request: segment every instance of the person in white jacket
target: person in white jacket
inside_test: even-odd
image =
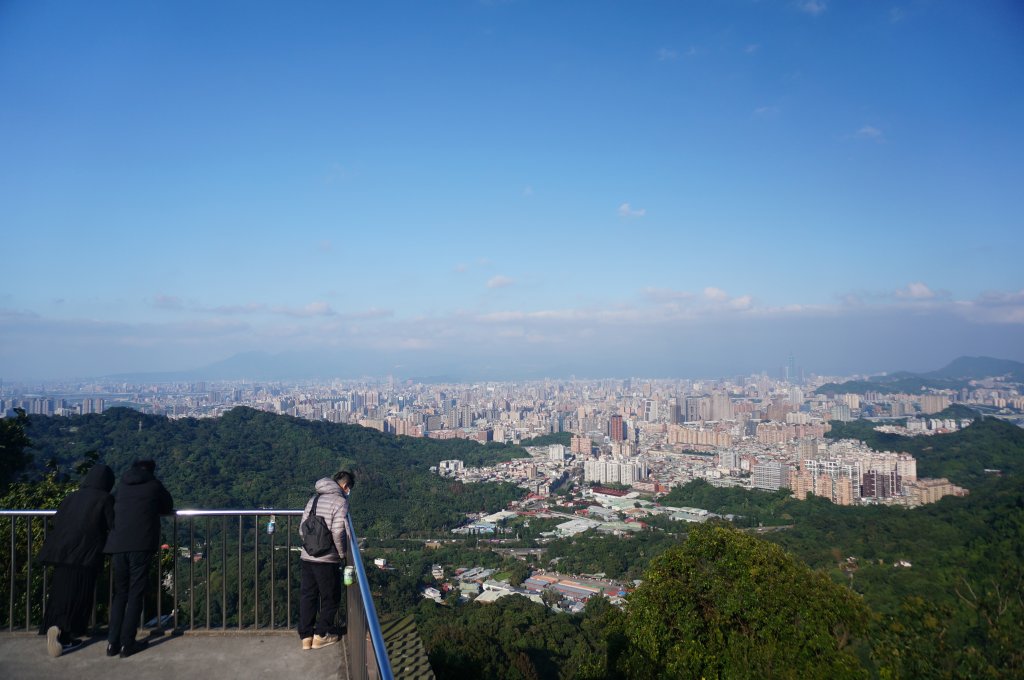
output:
[[[345,562],[347,542],[346,530],[348,511],[348,496],[354,484],[354,477],[351,471],[340,471],[331,478],[323,478],[317,481],[315,487],[316,495],[307,502],[300,525],[300,535],[304,535],[303,525],[309,516],[316,500],[316,514],[323,518],[333,537],[334,549],[321,556],[311,556],[303,547],[301,551],[300,606],[298,630],[303,650],[318,649],[338,642],[340,638],[335,622],[341,599],[341,580],[340,567]]]

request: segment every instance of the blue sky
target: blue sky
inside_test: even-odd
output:
[[[347,356],[352,374],[427,374],[473,367],[477,374],[700,375],[776,370],[792,351],[806,370],[826,373],[937,368],[961,353],[1024,359],[1024,125],[1024,10],[1018,2],[767,2],[245,2],[81,3],[11,0],[0,4],[0,254],[0,376],[11,380],[198,368],[243,352],[292,353],[313,362]]]

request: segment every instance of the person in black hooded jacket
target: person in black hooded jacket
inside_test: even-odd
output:
[[[81,645],[72,636],[87,633],[88,621],[92,608],[96,579],[104,558],[104,546],[108,533],[114,522],[114,500],[110,493],[114,483],[114,472],[105,464],[95,464],[89,471],[79,489],[68,496],[62,501],[53,520],[53,528],[48,534],[38,557],[43,564],[55,566],[40,633],[46,633],[48,651],[54,657]]]
[[[168,515],[174,510],[172,497],[160,481],[154,477],[155,462],[151,460],[134,461],[131,468],[123,474],[115,496],[115,521],[113,529],[108,536],[104,552],[111,554],[114,588],[108,637],[107,655],[127,657],[146,647],[148,642],[135,640],[144,597],[148,573],[153,556],[159,547],[160,531],[160,515]]]

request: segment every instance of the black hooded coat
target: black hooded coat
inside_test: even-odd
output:
[[[114,523],[114,500],[110,493],[114,483],[114,472],[105,464],[95,464],[89,471],[79,489],[71,494],[62,501],[53,520],[53,528],[48,534],[38,557],[43,564],[76,566],[96,568],[102,566],[103,550],[108,534]]]
[[[143,551],[155,551],[159,548],[160,530],[160,515],[170,514],[173,510],[173,501],[171,495],[151,471],[140,467],[133,466],[123,474],[115,496],[115,520],[113,528],[108,537],[103,552],[112,553]]]

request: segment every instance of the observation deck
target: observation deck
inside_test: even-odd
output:
[[[292,630],[290,634],[226,633],[167,635],[152,639],[146,650],[126,659],[106,657],[106,641],[104,637],[93,637],[84,647],[57,658],[50,657],[46,650],[45,637],[30,633],[0,633],[0,676],[14,680],[50,680],[63,677],[81,680],[171,680],[216,678],[220,680],[283,680],[293,678],[316,678],[346,680],[350,679],[344,642],[317,650],[301,651],[298,635]]]
[[[341,680],[390,680],[394,678],[434,678],[412,624],[397,622],[381,631],[352,520],[348,517],[348,564],[354,567],[353,585],[343,589],[344,633],[339,643],[315,650],[302,650],[295,626],[298,617],[299,563],[297,528],[302,510],[261,509],[257,510],[181,510],[162,520],[163,545],[151,571],[152,585],[146,599],[138,639],[148,636],[149,648],[125,659],[106,657],[105,625],[112,595],[108,570],[98,578],[89,636],[84,646],[55,659],[47,654],[45,638],[37,634],[45,606],[49,572],[34,560],[45,539],[52,510],[0,510],[0,549],[3,598],[0,619],[0,677],[15,679],[70,677],[86,680],[112,678],[153,679],[211,678],[256,680],[298,677],[337,678]],[[388,649],[393,647],[403,672],[393,673]]]

